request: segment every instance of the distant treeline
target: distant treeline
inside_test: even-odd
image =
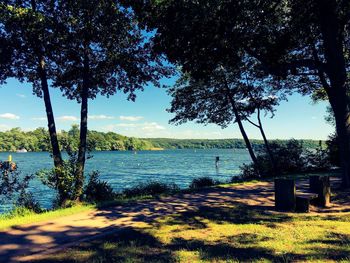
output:
[[[123,136],[113,132],[106,132],[88,131],[88,146],[91,151],[113,151],[136,150],[150,150],[158,148],[169,149],[210,149],[214,148],[229,149],[238,148],[242,149],[246,147],[242,139],[179,139],[153,138],[141,139]],[[5,132],[0,132],[0,151],[15,151],[21,149],[25,149],[28,151],[50,151],[50,143],[48,133],[45,128],[38,128],[33,131],[23,131],[19,128],[14,128]],[[74,126],[68,131],[61,131],[58,135],[60,145],[63,151],[69,147],[74,150],[78,149],[79,137],[79,130],[78,126]],[[319,141],[311,140],[301,140],[305,148],[315,148],[319,145]],[[263,141],[259,140],[251,140],[254,148],[263,147]],[[277,140],[282,144],[287,141]]]
[[[48,132],[45,128],[38,128],[33,131],[23,131],[19,128],[15,128],[5,132],[0,132],[0,151],[15,151],[21,149],[25,149],[28,151],[50,151],[50,144]],[[103,133],[105,132],[89,131],[88,134],[88,146],[91,151],[112,151],[135,150],[149,150],[153,148],[151,142],[144,140],[124,136],[111,132]],[[65,150],[69,147],[74,150],[78,150],[79,138],[79,130],[78,126],[74,126],[68,131],[61,131],[58,135],[59,143],[62,149]]]
[[[244,139],[179,139],[157,138],[148,138],[142,140],[147,140],[151,142],[154,147],[168,149],[212,149],[216,148],[225,149],[231,149],[235,148],[242,149],[247,148],[243,140]],[[303,145],[304,148],[314,149],[318,147],[320,142],[319,140],[299,140]],[[252,139],[251,142],[254,148],[258,149],[265,146],[262,140],[258,140]],[[271,140],[271,142],[276,142],[280,144],[283,144],[287,142],[287,140]]]

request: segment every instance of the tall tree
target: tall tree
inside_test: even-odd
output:
[[[56,29],[57,25],[54,20],[52,14],[55,4],[51,1],[40,1],[32,0],[30,1],[5,1],[0,4],[0,39],[5,45],[1,46],[1,50],[4,55],[0,61],[0,79],[4,82],[8,77],[13,77],[23,82],[30,82],[33,86],[33,92],[38,96],[43,98],[46,112],[54,165],[56,169],[57,185],[57,189],[59,193],[59,198],[61,203],[65,202],[66,196],[61,184],[61,172],[63,161],[58,142],[55,121],[51,101],[48,81],[51,77],[56,65],[52,59],[52,54],[55,46],[57,46],[57,38],[52,34]]]
[[[110,0],[103,1],[93,0],[69,0],[59,2],[60,22],[65,25],[62,36],[64,44],[57,51],[57,60],[59,73],[55,76],[54,85],[60,88],[69,99],[76,99],[81,105],[80,134],[80,140],[78,153],[76,181],[75,186],[75,199],[79,199],[82,193],[84,178],[84,171],[87,147],[88,100],[93,99],[99,94],[109,96],[121,91],[128,94],[128,99],[134,101],[136,97],[136,90],[142,90],[147,83],[152,83],[157,86],[161,78],[170,74],[169,68],[164,66],[162,58],[152,53],[152,44],[151,33],[140,29],[131,9],[123,7],[118,1]]]
[[[262,125],[261,116],[261,111],[274,113],[274,106],[278,105],[278,100],[276,96],[278,92],[271,89],[268,82],[262,82],[267,86],[263,87],[256,78],[254,84],[250,84],[245,77],[240,79],[241,74],[239,70],[228,69],[221,66],[211,74],[199,80],[192,78],[189,73],[183,75],[178,81],[174,87],[167,91],[173,98],[169,112],[175,113],[175,117],[169,122],[177,124],[181,124],[188,121],[194,121],[205,124],[213,123],[225,128],[234,122],[237,123],[249,153],[253,162],[258,167],[257,160],[254,151],[247,134],[244,128],[243,121],[247,120],[256,127],[258,127],[263,137],[267,151],[271,157],[272,166],[274,166],[273,157]],[[254,123],[250,118],[256,111],[258,118],[258,124]],[[259,88],[255,87],[260,84]]]
[[[304,85],[302,92],[310,92],[316,87],[325,89],[336,120],[336,128],[339,139],[339,146],[341,158],[344,186],[350,187],[350,87],[349,80],[350,58],[350,0],[298,0],[276,1],[272,0],[212,1],[207,0],[203,1],[169,0],[165,1],[139,0],[134,1],[123,0],[134,7],[141,20],[150,27],[157,29],[157,48],[161,53],[165,53],[172,62],[181,64],[185,70],[194,70],[199,74],[205,74],[208,69],[223,61],[232,65],[236,64],[238,59],[247,54],[257,59],[266,73],[274,76],[279,79],[291,79]]]

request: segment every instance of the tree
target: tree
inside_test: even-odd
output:
[[[128,94],[128,99],[134,101],[136,97],[136,90],[143,90],[144,85],[151,83],[158,86],[158,81],[163,77],[171,73],[168,68],[163,66],[163,59],[152,52],[152,43],[149,33],[140,29],[131,10],[120,5],[119,1],[108,0],[104,1],[91,0],[87,1],[72,1],[59,1],[60,24],[64,25],[61,37],[64,41],[57,51],[56,59],[58,66],[58,72],[54,80],[54,85],[60,88],[69,99],[76,99],[81,105],[80,134],[76,173],[75,198],[79,199],[82,193],[84,178],[84,171],[87,147],[88,100],[96,97],[99,93],[108,97],[120,91]]]
[[[157,50],[167,55],[170,61],[182,65],[184,71],[190,70],[194,71],[199,75],[204,75],[211,69],[219,63],[234,65],[244,56],[248,55],[258,60],[261,68],[268,74],[280,80],[292,80],[303,87],[299,92],[310,93],[317,89],[325,89],[335,116],[341,158],[344,186],[350,187],[350,95],[349,78],[350,58],[349,54],[350,46],[350,0],[297,0],[279,1],[267,0],[263,1],[253,0],[231,1],[224,0],[218,1],[194,1],[176,0],[160,1],[144,0],[132,1],[124,0],[129,4],[134,7],[141,20],[151,28],[157,29]]]
[[[54,165],[56,169],[57,185],[61,201],[64,202],[66,198],[63,189],[60,188],[60,172],[63,162],[58,142],[55,121],[50,96],[48,81],[52,76],[55,65],[51,58],[55,46],[57,46],[56,38],[53,34],[57,25],[53,19],[51,12],[55,4],[51,1],[40,1],[32,0],[30,1],[3,1],[0,5],[0,41],[4,44],[0,52],[5,54],[4,59],[0,59],[0,79],[3,83],[8,78],[13,77],[18,79],[19,81],[32,83],[34,94],[43,98],[48,122],[48,127],[50,138]]]
[[[249,79],[245,76],[241,78],[241,70],[230,69],[220,66],[212,74],[199,80],[192,78],[189,73],[183,75],[174,87],[167,91],[173,98],[169,112],[177,114],[170,122],[177,124],[181,124],[185,122],[194,120],[198,123],[208,124],[213,123],[225,128],[233,122],[237,123],[249,153],[253,162],[257,167],[257,160],[252,146],[243,126],[243,121],[246,120],[259,129],[262,135],[263,139],[271,160],[272,166],[274,166],[274,160],[273,155],[269,148],[268,142],[262,125],[261,116],[261,111],[274,112],[274,106],[278,105],[277,92],[273,90],[267,80],[261,80],[257,78],[253,80]],[[256,112],[257,110],[258,124],[250,120],[250,116]],[[241,67],[245,66],[242,63]]]

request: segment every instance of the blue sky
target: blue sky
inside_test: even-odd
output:
[[[164,89],[159,89],[151,86],[145,88],[144,92],[139,93],[136,102],[127,101],[124,94],[118,93],[109,99],[100,96],[89,103],[89,130],[111,131],[128,136],[141,137],[193,138],[241,138],[238,127],[234,124],[230,127],[223,129],[215,125],[204,126],[199,124],[190,123],[179,126],[169,125],[168,121],[173,116],[165,111],[170,105],[171,98],[166,93]],[[302,139],[325,139],[335,129],[324,121],[327,103],[312,104],[310,98],[296,94],[288,98],[288,102],[282,102],[278,108],[274,119],[267,117],[263,119],[267,135],[270,139],[287,139],[291,138]],[[0,108],[0,130],[4,131],[14,127],[19,127],[25,130],[31,130],[40,127],[47,127],[44,104],[43,100],[33,95],[31,85],[27,83],[20,83],[12,79],[0,88],[1,103]],[[60,90],[51,89],[52,102],[58,130],[68,130],[72,124],[79,122],[80,105],[75,101],[70,101],[61,96]],[[260,139],[259,131],[248,123],[244,124],[250,137]]]

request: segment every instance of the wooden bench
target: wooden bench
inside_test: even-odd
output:
[[[296,192],[296,187],[294,179],[283,178],[279,178],[275,179],[275,206],[277,211],[290,211],[305,212],[309,212],[310,208],[310,203],[318,206],[325,207],[330,204],[330,178],[327,176],[310,176],[310,193],[302,192]]]

